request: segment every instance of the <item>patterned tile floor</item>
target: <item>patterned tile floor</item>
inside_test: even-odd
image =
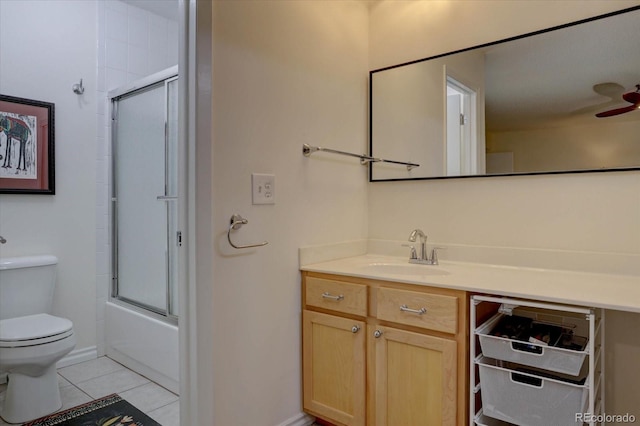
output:
[[[179,426],[179,397],[171,392],[128,369],[122,365],[106,357],[102,357],[97,359],[58,369],[58,378],[63,404],[61,411],[116,392],[123,398],[164,426]],[[0,389],[0,407],[3,402],[7,384],[1,384]],[[5,426],[9,424],[0,419],[0,426]]]

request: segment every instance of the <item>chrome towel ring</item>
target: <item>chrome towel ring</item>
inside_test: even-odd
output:
[[[268,244],[267,240],[257,244],[243,245],[237,245],[232,242],[230,235],[231,231],[240,229],[242,226],[248,223],[248,220],[244,218],[238,214],[233,214],[230,220],[230,224],[227,235],[229,244],[236,249],[244,249],[249,248],[260,247]]]

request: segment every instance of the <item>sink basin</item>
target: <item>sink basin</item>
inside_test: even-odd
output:
[[[450,275],[448,271],[439,268],[441,266],[433,265],[423,265],[406,263],[380,263],[376,262],[367,264],[360,267],[361,271],[369,271],[372,273],[378,273],[390,275],[402,275],[425,276]]]

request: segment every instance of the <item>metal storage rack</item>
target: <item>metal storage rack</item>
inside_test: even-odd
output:
[[[587,394],[585,413],[590,415],[582,417],[588,419],[583,423],[592,426],[599,424],[595,421],[605,412],[604,403],[604,344],[605,340],[604,325],[604,310],[595,308],[573,306],[539,302],[535,301],[491,296],[475,295],[471,297],[470,312],[470,407],[469,422],[470,426],[499,426],[513,424],[489,416],[482,412],[482,384],[480,383],[479,366],[483,359],[478,337],[478,330],[487,319],[482,320],[478,324],[478,315],[494,312],[497,308],[497,312],[510,314],[512,310],[519,307],[539,309],[579,316],[583,315],[588,324],[588,341],[584,350],[588,358],[583,362],[588,363],[588,370],[584,386]],[[480,308],[480,304],[489,304]]]

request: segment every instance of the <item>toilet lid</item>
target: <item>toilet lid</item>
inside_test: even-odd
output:
[[[11,347],[41,344],[55,341],[73,334],[73,325],[71,321],[67,319],[53,316],[48,314],[38,314],[27,316],[0,320],[0,347]]]

